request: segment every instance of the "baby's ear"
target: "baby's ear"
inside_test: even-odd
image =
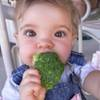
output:
[[[73,40],[76,40],[78,36],[76,33],[74,34],[73,35]]]
[[[73,38],[72,45],[73,47],[76,43],[77,39],[77,35],[74,35]]]
[[[14,37],[16,40],[17,42],[18,37],[18,33],[16,33],[18,32],[14,33]]]

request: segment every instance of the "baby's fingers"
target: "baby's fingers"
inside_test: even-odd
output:
[[[32,75],[28,75],[24,77],[21,83],[22,84],[24,85],[25,84],[33,82],[39,84],[41,84],[41,81],[39,77]]]
[[[21,83],[22,85],[33,82],[39,84],[41,84],[40,76],[38,71],[34,69],[29,69],[26,71],[25,72],[23,75],[23,78]]]
[[[44,87],[42,87],[40,77],[41,79],[39,72],[35,69],[29,69],[26,71],[25,72],[23,75],[23,78],[19,88],[21,96],[23,97],[23,95],[29,98],[31,97],[32,98],[37,98],[33,100],[44,100],[45,94],[46,91]]]
[[[45,91],[45,87],[44,89],[41,85],[34,82],[30,82],[26,84],[21,84],[20,87],[20,93],[22,93],[28,95],[32,95],[36,97],[38,97],[39,96],[40,98],[40,94],[44,94],[46,90]]]
[[[26,100],[27,97],[29,100],[36,100],[36,96],[34,94],[35,92],[33,86],[34,88],[34,84],[32,82],[30,83],[24,84],[20,84],[19,91],[21,100]]]
[[[40,78],[40,75],[38,70],[30,68],[31,69],[26,70],[23,75],[23,78],[27,77],[29,75],[33,75],[39,78]]]
[[[34,94],[36,90],[37,92],[40,88],[40,85],[34,82],[30,82],[26,84],[20,84],[20,90],[25,91],[25,92]]]

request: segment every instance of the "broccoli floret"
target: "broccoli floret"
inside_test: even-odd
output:
[[[44,53],[40,53],[33,56],[33,61],[32,62],[36,69],[40,72],[41,76],[41,82],[43,86],[47,89],[52,89],[54,85],[56,85],[59,81],[64,70],[64,65],[61,61],[56,53],[52,52],[48,52]]]

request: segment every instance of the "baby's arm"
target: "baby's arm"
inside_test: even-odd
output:
[[[94,96],[98,99],[100,100],[100,51],[97,51],[94,55],[93,53],[93,57],[91,62],[90,63],[91,70],[92,69],[94,70],[90,72],[85,79],[83,84],[83,88],[88,92]]]
[[[29,69],[24,73],[23,78],[23,79],[20,85],[20,100],[27,100],[25,99],[32,100],[44,100],[46,91],[41,85],[40,75],[39,74],[37,70],[35,69]]]
[[[99,100],[100,100],[100,71],[94,70],[96,71],[91,71],[93,72],[89,73],[84,82],[83,85],[84,90],[85,90],[89,93],[95,97]]]

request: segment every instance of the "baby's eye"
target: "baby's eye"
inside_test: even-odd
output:
[[[24,36],[25,35],[29,37],[33,37],[37,35],[36,32],[35,32],[32,30],[28,30],[24,32]]]
[[[56,37],[63,37],[67,34],[63,31],[59,31],[54,34]]]

